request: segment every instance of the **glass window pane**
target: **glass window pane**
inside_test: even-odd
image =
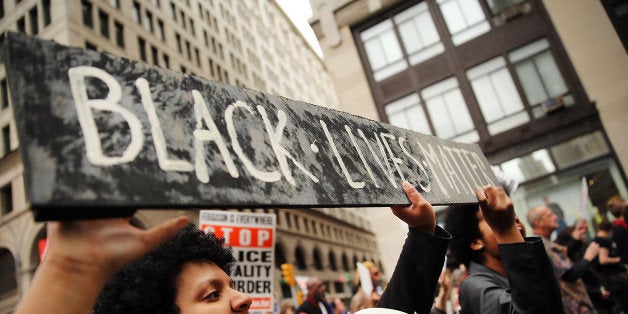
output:
[[[584,135],[560,144],[554,146],[550,148],[552,154],[559,168],[563,169],[573,165],[581,163],[609,153],[609,148],[601,132],[597,130],[596,132]]]
[[[450,33],[455,34],[465,29],[468,25],[462,12],[458,4],[455,0],[448,0],[440,3],[440,8]]]
[[[368,59],[372,69],[376,70],[382,67],[386,64],[386,60],[383,49],[382,49],[378,40],[376,38],[364,43]]]
[[[414,24],[412,21],[408,21],[399,25],[399,32],[407,52],[412,53],[421,49],[424,45]]]
[[[412,94],[408,96],[391,103],[385,106],[386,113],[391,124],[426,134],[431,134],[425,113],[420,104],[419,98],[417,94]]]
[[[505,114],[507,115],[515,113],[520,111],[524,109],[523,105],[515,86],[512,78],[506,68],[503,68],[491,74],[491,81],[498,96],[501,105]]]
[[[555,168],[551,160],[547,149],[541,149],[531,154],[524,156],[502,163],[501,166],[502,170],[510,176],[521,182],[530,180],[555,171]]]
[[[541,79],[534,66],[533,62],[528,60],[529,61],[524,61],[518,64],[516,64],[515,69],[519,79],[521,83],[525,93],[529,104],[532,105],[542,102],[548,98],[543,86]]]
[[[457,135],[473,129],[474,127],[473,123],[470,116],[465,101],[460,91],[457,87],[456,89],[449,92],[444,95],[446,103],[447,103],[448,111],[452,120],[451,122],[456,131]]]
[[[505,116],[500,107],[499,101],[488,76],[483,76],[471,82],[473,90],[475,94],[483,115],[487,123],[489,123],[499,119]]]
[[[414,21],[417,27],[425,45],[429,45],[440,41],[440,38],[438,34],[432,19],[429,12],[425,12],[416,17],[415,21]]]
[[[393,31],[391,30],[384,33],[380,36],[381,44],[384,49],[387,61],[392,62],[402,59],[402,53],[396,37]]]
[[[450,120],[449,115],[447,111],[446,105],[443,97],[436,97],[429,100],[426,100],[428,111],[437,136],[443,138],[450,138],[455,135],[455,131]]]
[[[540,72],[541,77],[550,97],[555,97],[560,96],[564,94],[568,91],[561,74],[550,52],[551,51],[545,51],[539,55],[535,58],[535,62]]]
[[[485,20],[484,14],[480,5],[477,1],[462,0],[462,1],[458,0],[459,5],[460,5],[465,16],[468,24],[472,25]]]

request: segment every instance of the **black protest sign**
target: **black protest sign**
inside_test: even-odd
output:
[[[475,187],[497,183],[488,163],[477,145],[452,142],[337,111],[256,91],[244,89],[97,52],[68,47],[10,32],[5,49],[6,68],[17,127],[28,199],[38,219],[48,219],[122,215],[135,208],[325,207],[383,206],[409,203],[399,184],[404,180],[412,182],[432,204],[476,203]]]

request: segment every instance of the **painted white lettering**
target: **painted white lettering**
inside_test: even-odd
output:
[[[143,106],[148,116],[149,122],[151,126],[151,132],[159,166],[163,171],[193,171],[194,169],[193,165],[186,161],[169,159],[166,147],[166,142],[155,108],[150,91],[150,87],[148,81],[143,78],[138,78],[135,82],[136,87],[138,88]]]
[[[270,172],[263,171],[256,168],[251,161],[245,154],[239,142],[233,121],[233,114],[235,109],[240,108],[245,110],[254,115],[254,113],[251,107],[242,101],[236,101],[235,103],[228,106],[225,111],[225,120],[228,132],[230,136],[232,145],[234,151],[245,167],[255,178],[265,182],[274,182],[281,179],[281,173],[275,170]]]
[[[330,134],[325,122],[321,120],[319,120],[325,134],[329,142],[333,152],[340,166],[345,178],[351,187],[355,189],[360,188],[364,188],[365,184],[363,181],[353,181],[345,165],[343,160],[338,151],[333,139]]]
[[[388,153],[388,154],[402,181],[406,180],[399,166],[397,165],[403,164],[403,160],[395,156],[391,149],[389,142],[385,139],[387,138],[393,141],[394,144],[396,138],[392,135],[387,133],[380,133],[380,135]]]
[[[287,159],[289,159],[309,178],[316,183],[320,181],[300,163],[280,144],[283,137],[283,130],[286,124],[286,114],[280,109],[277,113],[278,123],[274,130],[264,108],[258,105],[257,108],[263,119],[265,127],[270,139],[271,146],[276,155],[282,172],[287,181],[293,185],[297,185],[289,168]]]
[[[436,147],[438,148],[440,157],[444,165],[446,176],[447,174],[449,178],[451,183],[453,183],[453,187],[455,188],[457,193],[460,194],[460,190],[456,182],[456,178],[460,181],[458,175],[455,171],[443,150],[442,145],[441,147],[440,145]]]
[[[349,127],[349,126],[345,125],[345,129],[349,136],[351,141],[359,156],[362,162],[373,182],[376,187],[378,188],[380,187],[376,179],[375,178],[373,173],[364,156],[356,141],[354,135],[353,137],[352,131]]]
[[[443,167],[438,158],[435,151],[430,143],[426,143],[427,149],[420,143],[422,142],[416,141],[422,153],[425,158],[430,164],[430,169],[435,169],[434,165],[438,166],[439,171],[432,171],[435,179],[442,192],[445,196],[449,197],[449,193],[445,186],[441,182],[439,173],[443,173],[445,179],[451,188],[454,188],[449,179],[445,174]]]
[[[456,153],[459,159],[464,167],[466,172],[473,181],[473,185],[471,187],[472,191],[476,191],[474,190],[481,185],[479,184],[477,180],[476,182],[476,177],[470,170],[468,164],[467,166],[468,159],[462,157],[466,155],[466,150],[462,149],[454,148],[452,148],[452,151]]]
[[[380,169],[385,174],[388,179],[390,184],[394,187],[397,187],[397,184],[393,174],[390,166],[386,160],[382,161],[372,147],[369,141],[364,134],[361,129],[358,129],[358,133],[363,139],[372,155],[374,159],[377,163]],[[381,158],[385,158],[386,154],[380,140],[377,135],[375,138],[380,150]]]
[[[86,153],[87,160],[94,165],[101,166],[107,166],[131,162],[135,159],[143,147],[144,138],[141,121],[130,111],[118,105],[122,95],[121,87],[114,77],[103,70],[98,68],[87,66],[79,66],[68,69],[68,74],[77,115],[85,141]],[[129,144],[121,156],[107,156],[103,153],[100,139],[97,127],[94,119],[92,110],[108,111],[120,114],[128,124],[131,135],[131,139]],[[105,99],[88,99],[85,77],[91,77],[99,79],[106,84],[109,91]]]
[[[216,145],[230,174],[234,178],[238,178],[239,174],[235,165],[232,160],[229,152],[223,138],[213,120],[202,96],[197,90],[193,90],[192,93],[194,101],[194,109],[196,120],[196,129],[193,133],[194,137],[195,155],[195,165],[196,175],[199,181],[203,183],[209,182],[209,176],[205,159],[204,142],[215,142]],[[207,128],[203,130],[203,121]]]
[[[405,138],[399,136],[398,141],[399,145],[406,156],[410,158],[419,168],[419,175],[425,179],[425,181],[419,180],[418,184],[421,188],[423,192],[431,192],[431,187],[430,178],[428,173],[423,164],[422,164],[413,156],[411,154],[405,146],[404,147]]]
[[[222,227],[221,229],[223,232],[223,236],[225,240],[225,243],[230,243],[230,236],[233,231],[234,231],[233,228],[229,227]]]
[[[488,171],[492,171],[482,160],[478,154],[474,152],[471,152],[471,154],[474,158],[476,161],[478,166],[481,166],[478,168],[482,173],[482,174],[486,181],[486,185],[495,185],[495,183],[491,180],[490,176],[485,172]]]
[[[456,172],[457,176],[461,183],[464,191],[464,187],[467,187],[467,192],[471,192],[472,193],[474,192],[474,188],[470,185],[461,169],[457,160],[452,152],[452,148],[444,146],[443,149],[448,153],[451,158],[450,159],[455,167]],[[464,180],[460,180],[461,177]],[[466,183],[466,185],[464,184],[462,183]]]

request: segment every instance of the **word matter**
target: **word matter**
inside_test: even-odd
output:
[[[477,145],[449,141],[334,110],[260,92],[236,87],[93,51],[72,48],[10,32],[5,49],[5,60],[24,167],[27,195],[37,219],[76,218],[80,216],[115,216],[128,208],[328,207],[383,206],[409,203],[399,184],[405,180],[414,184],[427,200],[434,204],[475,203],[475,187],[497,183],[488,163]]]

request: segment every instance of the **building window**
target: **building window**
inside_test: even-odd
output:
[[[548,174],[553,173],[556,169],[552,161],[548,149],[541,149],[530,154],[510,160],[501,164],[501,169],[511,177],[519,182],[524,182]]]
[[[10,137],[10,127],[11,126],[7,125],[6,126],[2,128],[2,138],[3,152],[3,156],[5,156],[9,153],[11,152]]]
[[[182,53],[182,47],[181,38],[179,34],[177,33],[176,32],[175,37],[177,45],[178,52],[181,53]]]
[[[4,17],[5,13],[4,8],[4,0],[0,0],[0,18]]]
[[[388,104],[384,108],[387,116],[390,123],[396,126],[416,131],[425,134],[432,134],[426,117],[425,112],[418,95],[416,94],[412,94]]]
[[[147,11],[146,13],[145,26],[146,30],[151,33],[153,33],[153,17],[151,12]]]
[[[91,2],[90,2],[86,0],[82,0],[81,4],[82,12],[83,24],[90,27],[91,28],[93,28],[92,6]]]
[[[166,68],[170,68],[169,58],[168,55],[164,54],[163,55],[163,66]]]
[[[176,22],[177,20],[176,7],[174,3],[170,2],[171,13],[172,19]]]
[[[86,49],[91,50],[97,51],[97,46],[90,42],[86,41],[85,44]]]
[[[140,55],[140,59],[145,62],[147,61],[146,50],[146,43],[144,39],[138,37],[138,46]]]
[[[506,60],[502,57],[498,57],[472,68],[467,71],[467,77],[471,83],[475,95],[487,124],[489,133],[493,135],[528,122],[530,119],[518,93],[512,78],[506,66]]]
[[[154,65],[159,65],[159,56],[157,48],[151,45],[151,51],[152,61]]]
[[[108,14],[104,12],[99,10],[99,14],[100,28],[100,32],[104,37],[109,38],[109,16]]]
[[[375,81],[380,81],[404,70],[408,67],[408,60],[413,66],[445,51],[443,47],[426,4],[422,2],[380,23],[361,32],[360,35]],[[401,44],[398,39],[401,38]]]
[[[158,19],[157,21],[158,27],[158,32],[157,34],[159,39],[163,41],[165,40],[164,23],[162,20]]]
[[[38,20],[37,7],[35,6],[29,11],[29,15],[30,27],[31,35],[37,35],[39,30],[38,25]]]
[[[8,94],[8,90],[7,83],[6,79],[2,79],[1,81],[0,79],[0,98],[1,104],[0,104],[2,109],[7,108],[9,105]]]
[[[133,16],[134,20],[137,24],[141,24],[142,20],[141,15],[141,9],[140,4],[134,1],[133,4]]]
[[[551,154],[559,169],[564,169],[574,165],[580,164],[598,157],[606,155],[610,153],[610,151],[606,141],[601,131],[596,131],[550,147]]]
[[[8,214],[9,213],[13,211],[13,210],[12,187],[10,182],[4,186],[0,189],[0,211],[2,215]]]
[[[43,23],[44,27],[48,26],[51,22],[51,7],[50,0],[44,0],[42,1],[43,15]]]
[[[124,26],[120,23],[117,20],[114,24],[116,40],[117,45],[122,48],[124,48],[125,44],[124,37]]]
[[[120,5],[119,0],[110,0],[111,7],[112,5],[115,8],[120,8]]]
[[[490,25],[486,19],[478,0],[437,0],[439,6],[446,23],[454,45],[459,45],[489,31]]]
[[[26,33],[26,26],[24,16],[17,21],[17,28],[18,32],[25,33]]]
[[[575,102],[568,89],[553,56],[552,56],[547,39],[541,39],[513,51],[508,54],[510,62],[514,64],[516,74],[521,84],[529,105],[531,106],[534,118],[542,117],[549,110],[565,105],[570,105]]]
[[[461,92],[458,86],[458,81],[452,77],[421,90],[421,96],[425,104],[436,135],[441,138],[464,142],[478,142],[479,136],[475,129],[465,102]]]

